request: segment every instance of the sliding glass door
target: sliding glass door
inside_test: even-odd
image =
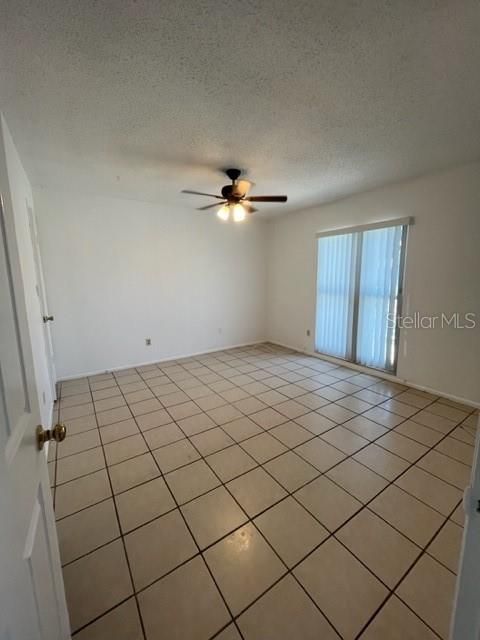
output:
[[[398,342],[398,333],[395,320],[400,310],[402,281],[407,224],[396,224],[392,226],[383,226],[321,235],[318,239],[317,296],[315,345],[316,351],[391,372],[395,371]]]

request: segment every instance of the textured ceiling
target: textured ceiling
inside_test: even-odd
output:
[[[181,188],[217,191],[225,181],[216,169],[228,165],[244,167],[257,186],[253,193],[288,193],[289,205],[262,205],[263,213],[291,210],[480,157],[480,4],[478,0],[162,0],[0,0],[0,103],[33,184],[161,202],[170,207],[192,208],[209,201],[179,194]]]

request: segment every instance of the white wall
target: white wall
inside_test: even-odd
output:
[[[52,327],[57,373],[60,378],[152,361],[265,339],[266,301],[265,223],[254,218],[240,225],[221,223],[214,214],[167,210],[160,204],[83,195],[36,188],[34,195],[38,214],[41,246],[50,311],[56,317]],[[152,347],[144,346],[147,337],[152,339]]]
[[[15,230],[23,282],[28,325],[33,355],[34,371],[39,398],[42,422],[43,426],[50,426],[51,414],[53,402],[52,391],[52,384],[49,377],[49,370],[45,346],[41,307],[36,288],[37,282],[32,241],[29,224],[28,207],[33,208],[33,200],[31,186],[22,164],[3,116],[0,117],[0,144],[3,148],[5,165],[1,162],[0,190],[9,190],[14,216]]]
[[[404,315],[417,311],[425,315],[477,312],[477,328],[473,330],[438,329],[434,330],[410,329],[401,331],[397,376],[406,381],[475,402],[480,402],[480,162],[446,172],[360,194],[319,207],[293,213],[269,223],[268,292],[267,335],[274,341],[310,352],[314,351],[314,334],[316,271],[316,232],[408,216],[415,216],[415,224],[410,228],[406,264]],[[308,328],[312,336],[305,336]]]

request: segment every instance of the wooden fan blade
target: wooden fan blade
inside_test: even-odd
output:
[[[280,195],[278,196],[256,196],[246,197],[245,200],[251,202],[286,202],[287,200],[287,196],[285,195]]]
[[[218,199],[223,200],[222,196],[206,193],[190,190],[182,190],[181,193],[183,193],[197,195],[212,197]]]
[[[226,203],[226,201],[219,203],[216,202],[212,204],[204,206],[204,207],[197,208],[197,210],[201,211],[209,209],[215,207],[219,207],[219,205],[227,204]]]

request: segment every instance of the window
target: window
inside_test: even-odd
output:
[[[406,238],[409,219],[403,219],[393,222],[318,234],[317,290],[315,346],[317,352],[341,358],[367,366],[393,372],[396,368],[398,344],[398,333],[395,320],[400,311]]]

